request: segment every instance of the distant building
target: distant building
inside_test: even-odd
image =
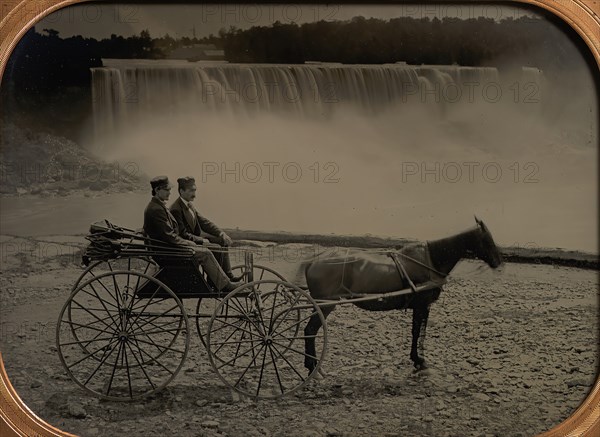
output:
[[[178,60],[185,60],[193,62],[198,61],[206,60],[223,61],[225,58],[224,50],[219,49],[218,50],[214,44],[196,44],[194,45],[184,46],[173,50],[168,54],[167,59]]]

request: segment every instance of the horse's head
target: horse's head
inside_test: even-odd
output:
[[[502,264],[502,257],[497,247],[489,230],[485,224],[475,216],[475,218],[480,234],[479,243],[475,249],[475,256],[487,263],[490,267],[495,269]]]

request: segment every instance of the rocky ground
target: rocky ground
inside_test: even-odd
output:
[[[106,162],[67,138],[20,127],[12,123],[3,123],[0,127],[0,196],[22,196],[33,195],[42,197],[76,195],[96,196],[101,194],[147,190],[148,180],[135,162]]]
[[[31,239],[1,236],[2,257],[0,281],[1,351],[11,381],[30,409],[54,426],[82,436],[107,435],[277,436],[428,436],[530,436],[546,430],[567,418],[584,399],[595,380],[598,367],[598,272],[567,267],[507,263],[502,271],[492,271],[478,261],[463,261],[457,266],[439,301],[433,305],[427,331],[426,354],[431,369],[419,374],[413,373],[410,358],[410,312],[369,313],[350,306],[338,307],[328,319],[330,350],[323,366],[328,376],[281,400],[252,402],[234,397],[213,372],[199,339],[193,335],[190,352],[182,370],[165,390],[143,401],[129,403],[107,402],[88,395],[67,377],[57,355],[55,344],[56,319],[81,270],[78,266],[83,237],[60,236]],[[297,267],[297,258],[276,256],[290,246],[280,245],[271,249],[262,261],[291,279]]]

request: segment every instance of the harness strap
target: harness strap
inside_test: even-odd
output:
[[[394,255],[398,255],[410,260],[411,261],[422,266],[435,273],[444,278],[448,276],[448,275],[441,272],[432,267],[421,262],[407,255],[400,252],[394,252]],[[427,250],[428,252],[428,248],[427,246]]]
[[[343,263],[342,273],[340,287],[337,289],[341,289],[346,291],[350,296],[352,299],[355,295],[350,288],[348,288],[345,284],[345,268],[346,268],[349,251],[349,249],[346,249],[346,255],[345,259]]]
[[[413,292],[414,293],[418,292],[415,285],[407,273],[402,263],[397,259],[396,254],[390,252],[390,253],[387,254],[392,258],[400,275],[401,279],[404,278],[406,279],[409,285]]]

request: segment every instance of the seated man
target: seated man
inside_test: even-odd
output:
[[[234,276],[231,270],[231,265],[227,246],[231,246],[232,240],[228,235],[212,222],[198,213],[192,203],[196,196],[196,190],[195,179],[192,177],[182,177],[177,180],[178,184],[178,190],[180,197],[170,206],[170,211],[177,221],[181,237],[207,248],[211,250],[229,279],[234,282],[240,281],[244,276]],[[202,237],[202,232],[208,234],[206,239]]]
[[[193,247],[195,253],[194,255],[207,274],[209,278],[218,290],[229,292],[238,287],[241,283],[232,282],[223,271],[210,250],[198,245],[192,241],[182,238],[179,234],[178,223],[165,204],[170,195],[171,186],[166,176],[158,176],[150,181],[153,196],[144,212],[144,230],[147,236],[153,239],[158,240],[173,246]]]

